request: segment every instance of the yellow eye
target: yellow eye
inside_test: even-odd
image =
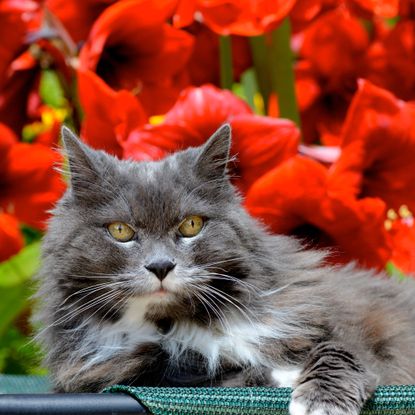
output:
[[[112,237],[118,241],[123,242],[127,242],[131,240],[134,236],[135,235],[135,231],[128,225],[122,222],[115,222],[108,225],[107,228]]]
[[[180,234],[185,237],[191,237],[195,236],[200,232],[203,227],[204,222],[202,218],[198,216],[193,215],[184,219],[179,226],[178,230],[179,230]]]

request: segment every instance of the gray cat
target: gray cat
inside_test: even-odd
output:
[[[240,196],[230,182],[228,172],[231,127],[224,125],[203,146],[179,152],[161,161],[140,163],[116,159],[103,152],[90,149],[64,127],[63,134],[71,174],[70,187],[55,209],[43,246],[43,266],[40,274],[39,309],[35,318],[42,327],[38,335],[47,354],[46,361],[57,391],[78,392],[96,391],[115,383],[156,386],[287,386],[294,388],[290,409],[291,415],[356,415],[378,384],[406,384],[415,382],[415,290],[413,280],[399,284],[373,272],[359,270],[353,265],[335,267],[324,264],[325,252],[305,250],[297,240],[284,236],[271,235],[242,208]]]

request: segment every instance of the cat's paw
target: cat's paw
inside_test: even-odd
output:
[[[289,414],[292,415],[359,415],[359,411],[355,410],[351,408],[346,410],[330,404],[324,403],[319,404],[315,402],[308,402],[304,399],[300,398],[293,398],[290,403],[289,408]]]

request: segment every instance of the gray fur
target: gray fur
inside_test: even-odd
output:
[[[62,131],[68,159],[72,184],[56,207],[43,244],[43,266],[40,273],[39,306],[35,320],[40,327],[38,336],[47,354],[46,361],[57,390],[72,392],[97,391],[110,384],[121,382],[137,385],[276,385],[272,369],[300,368],[290,410],[292,415],[337,415],[356,414],[378,384],[406,384],[415,382],[415,290],[413,280],[398,284],[372,272],[359,270],[352,264],[342,268],[324,265],[324,252],[305,250],[296,239],[271,234],[242,208],[240,196],[230,182],[226,170],[230,145],[230,127],[224,125],[204,146],[179,152],[161,161],[139,163],[117,159],[83,145],[67,128]],[[174,292],[159,302],[152,293],[160,283],[145,267],[148,262],[170,259],[177,265],[167,278]],[[107,233],[106,224],[121,220],[136,229],[136,238],[127,245],[116,241]],[[177,230],[180,223],[189,214],[205,217],[205,226],[195,238],[179,237]]]

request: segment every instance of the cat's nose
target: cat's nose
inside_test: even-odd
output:
[[[161,281],[165,278],[170,271],[174,268],[176,264],[173,262],[169,260],[159,260],[161,261],[156,261],[151,263],[147,265],[145,265],[145,268],[157,276],[157,278]]]

